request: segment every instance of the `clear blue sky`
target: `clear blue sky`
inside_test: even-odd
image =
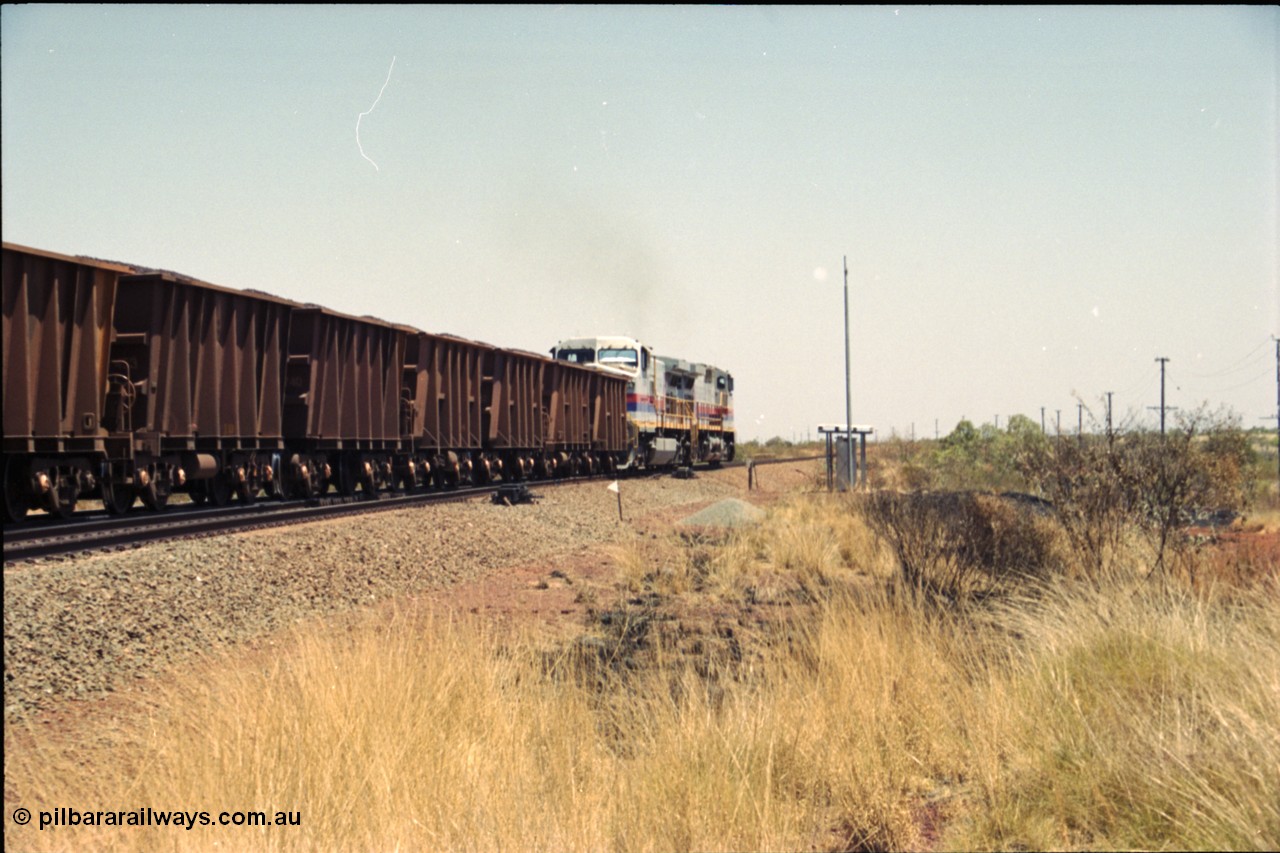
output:
[[[128,261],[536,352],[574,334],[638,335],[661,352],[720,365],[735,373],[741,438],[790,437],[844,417],[841,256],[850,257],[854,421],[906,435],[1022,413],[1075,428],[1077,396],[1101,418],[1103,392],[1114,391],[1117,414],[1147,419],[1160,394],[1158,356],[1167,356],[1170,405],[1229,405],[1252,427],[1276,408],[1274,334],[1280,332],[1277,275],[1277,12],[1275,8],[246,7],[4,6],[0,23],[4,239],[45,249]]]

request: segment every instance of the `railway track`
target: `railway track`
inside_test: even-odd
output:
[[[350,515],[393,510],[426,504],[461,501],[485,497],[502,499],[504,491],[522,486],[540,489],[554,486],[612,479],[613,474],[508,484],[493,484],[442,491],[380,496],[376,501],[358,495],[324,497],[317,504],[300,501],[258,503],[217,508],[191,505],[174,507],[160,514],[140,510],[118,517],[95,512],[69,523],[49,518],[4,527],[3,559],[5,566],[46,558],[126,550],[157,542],[194,538],[311,522]],[[806,460],[815,456],[761,461],[757,465]],[[724,468],[746,467],[745,461],[725,462]],[[634,476],[662,476],[642,473]]]
[[[498,494],[503,486],[489,485],[436,492],[387,496],[372,501],[358,496],[322,498],[318,505],[297,501],[215,509],[203,508],[183,509],[162,514],[138,513],[120,517],[93,518],[69,523],[37,523],[5,528],[3,557],[5,565],[45,558],[96,552],[125,550],[156,542],[231,533],[246,530],[304,523],[349,515],[392,510],[425,504],[466,500]],[[566,482],[584,482],[579,479],[539,482],[538,487]]]

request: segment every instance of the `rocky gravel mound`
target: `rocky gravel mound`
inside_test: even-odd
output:
[[[289,528],[152,545],[132,551],[5,567],[4,624],[5,720],[13,720],[62,699],[102,694],[163,670],[190,654],[257,638],[306,618],[345,610],[413,592],[437,589],[482,575],[501,566],[570,553],[637,535],[631,521],[670,508],[713,501],[741,491],[742,472],[725,471],[689,480],[658,478],[622,481],[627,523],[618,522],[616,497],[600,483],[534,487],[538,503],[503,506],[480,501],[394,511]]]
[[[764,517],[764,511],[740,499],[730,498],[718,502],[682,520],[679,524],[683,526],[706,527],[736,527],[757,522]]]

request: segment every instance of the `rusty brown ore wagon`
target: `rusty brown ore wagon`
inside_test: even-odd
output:
[[[21,520],[30,509],[43,509],[58,515],[69,515],[81,495],[98,490],[102,465],[108,457],[127,454],[127,441],[114,443],[101,422],[108,386],[108,367],[116,289],[119,276],[133,272],[128,266],[44,252],[4,243],[2,248],[3,354],[3,469],[5,520]]]
[[[172,492],[186,490],[195,502],[253,501],[258,495],[314,497],[333,488],[343,494],[553,476],[614,469],[627,456],[626,380],[530,353],[304,305],[255,291],[238,291],[167,272],[4,245],[4,507],[7,520],[19,520],[33,507],[68,516],[82,496],[98,496],[109,510],[122,513],[139,498],[152,509],[163,509]]]
[[[420,485],[453,486],[471,479],[484,447],[483,412],[485,405],[484,363],[489,346],[453,336],[433,334],[411,329],[407,331],[404,382],[405,439],[413,449],[410,472]]]
[[[111,383],[102,420],[112,434],[132,436],[132,456],[111,460],[102,497],[109,510],[124,511],[136,493],[149,508],[161,509],[171,492],[185,485],[194,501],[225,505],[233,493],[247,503],[262,491],[278,495],[282,487],[281,459],[284,449],[282,391],[292,303],[263,294],[233,290],[167,273],[147,273],[119,278],[111,355]]]
[[[358,488],[369,494],[404,483],[407,454],[402,453],[402,388],[407,334],[405,328],[374,319],[347,316],[318,306],[310,305],[294,308],[289,336],[284,429],[290,451],[286,476],[291,492],[303,497],[324,493],[331,484],[342,494],[352,494]]]

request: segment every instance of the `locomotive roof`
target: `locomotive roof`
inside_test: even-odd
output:
[[[622,335],[599,335],[597,336],[579,336],[565,339],[556,344],[556,349],[594,348],[604,347],[609,348],[623,348],[632,347],[652,350],[637,339]],[[654,353],[653,357],[664,365],[664,370],[672,370],[693,373],[704,372],[709,369],[717,373],[730,375],[730,371],[708,364],[689,361],[681,358]],[[616,369],[608,365],[590,364],[597,369]],[[631,375],[629,371],[622,370],[621,372]]]

